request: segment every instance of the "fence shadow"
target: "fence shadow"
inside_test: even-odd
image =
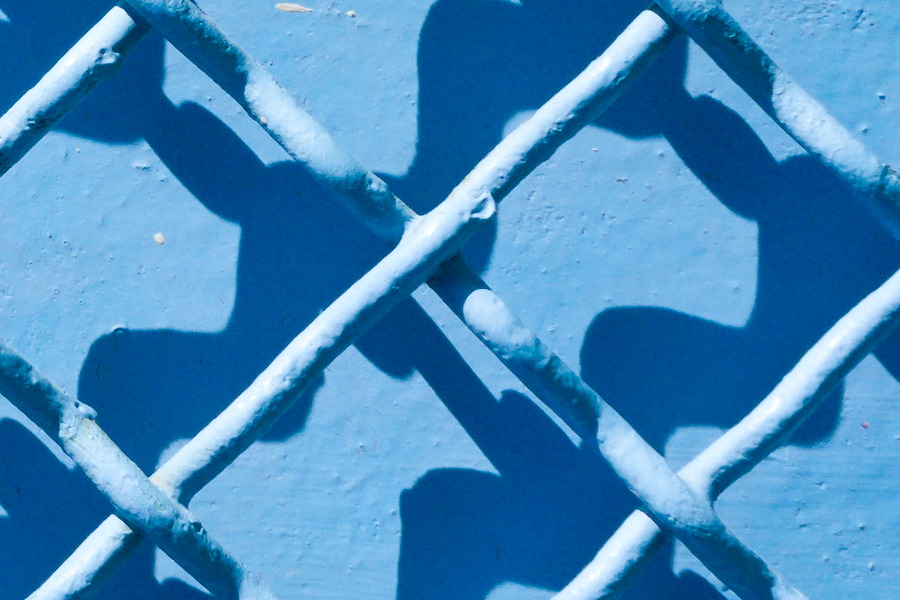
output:
[[[324,210],[321,188],[291,161],[265,166],[225,124],[199,105],[189,103],[176,107],[161,96],[146,121],[145,138],[173,175],[210,211],[241,226],[234,306],[225,328],[209,333],[173,330],[117,330],[93,342],[79,379],[79,398],[98,409],[108,432],[143,469],[153,470],[166,444],[193,436],[252,382],[277,354],[324,308],[378,260],[381,247],[373,237],[338,211]],[[302,430],[320,379],[264,439],[281,440]],[[139,425],[152,437],[152,442],[127,435]]]
[[[349,217],[323,201],[323,190],[292,162],[264,165],[224,123],[200,106],[189,103],[176,107],[160,96],[146,127],[145,138],[173,175],[212,212],[241,226],[234,308],[224,330],[208,333],[173,330],[117,330],[93,342],[79,379],[79,398],[99,410],[104,428],[143,469],[152,471],[168,443],[192,437],[255,379],[274,357],[324,308],[375,263],[385,251],[382,245]],[[282,441],[303,430],[316,391],[323,381],[321,377],[262,440]],[[176,582],[166,582],[132,597],[151,598]],[[131,561],[146,582],[153,562]],[[129,585],[130,594],[138,593],[139,587]],[[146,432],[136,440],[135,430]]]
[[[812,157],[801,156],[777,163],[742,119],[713,98],[693,98],[683,90],[685,47],[678,43],[595,124],[632,138],[663,136],[714,196],[736,213],[759,225],[758,295],[752,316],[744,327],[730,327],[660,307],[624,307],[600,312],[586,333],[581,353],[582,375],[662,453],[666,441],[679,427],[703,425],[730,427],[746,414],[830,325],[897,268],[897,244],[850,198],[854,195]],[[499,473],[450,468],[431,470],[401,496],[402,533],[397,598],[481,599],[505,581],[559,590],[578,572],[636,503],[619,481],[594,457],[571,445],[545,416],[525,398],[508,391],[498,403],[476,380],[463,385],[467,368],[446,357],[439,361],[444,372],[455,371],[456,388],[443,392],[421,357],[415,364]],[[419,52],[420,110],[417,154],[408,174],[391,184],[409,195],[423,189],[438,198],[499,140],[503,125],[517,112],[536,108],[596,56],[642,7],[607,3],[497,2],[469,0],[444,0],[433,5],[421,34]],[[693,573],[671,574],[671,553],[662,553],[624,598],[683,600],[722,597],[708,582]],[[808,446],[828,440],[840,419],[841,389],[792,438],[792,443]],[[898,372],[897,343],[891,340],[876,354],[893,374]]]
[[[32,433],[19,423],[10,419],[0,419],[0,504],[8,515],[0,518],[0,587],[5,597],[24,598],[34,590],[69,554],[72,550],[109,512],[109,505],[89,480],[79,472],[70,472]],[[73,498],[77,498],[77,508],[73,516],[72,511]]]
[[[3,597],[22,598],[35,589],[110,512],[111,508],[82,473],[66,469],[33,435],[12,420],[0,420],[0,503],[9,515],[0,519],[0,584]],[[51,0],[0,0],[0,10],[8,19],[0,19],[0,50],[5,58],[0,65],[0,113],[4,112],[37,82],[74,43],[115,4],[105,0],[84,0],[73,4]],[[142,140],[146,116],[160,99],[163,76],[163,39],[152,31],[129,55],[120,73],[99,86],[55,129],[102,142],[125,143]],[[210,597],[178,581],[156,582],[152,572],[153,549],[147,545],[115,577],[99,597],[182,600],[198,600]],[[119,443],[135,437],[131,434],[115,436]],[[154,461],[143,458],[144,466]]]
[[[0,65],[0,114],[5,113],[7,109],[37,82],[84,33],[116,4],[108,0],[80,0],[76,2],[60,2],[56,0],[0,0],[0,10],[8,17],[8,21],[0,21],[0,52],[5,58]],[[128,55],[120,72],[97,87],[82,103],[57,125],[56,130],[103,142],[124,143],[139,141],[143,136],[143,121],[162,85],[164,70],[164,40],[157,32],[151,30]]]
[[[660,307],[618,307],[599,313],[586,333],[581,356],[584,377],[630,421],[637,425],[652,444],[661,450],[675,422],[729,427],[749,412],[828,328],[899,267],[897,243],[861,207],[851,191],[813,157],[802,155],[777,163],[743,119],[718,102],[706,97],[694,99],[683,92],[668,104],[673,117],[665,132],[667,140],[699,179],[727,208],[759,224],[757,299],[746,325],[731,327]],[[827,439],[839,420],[842,392],[840,388],[794,435],[791,443],[809,446]],[[875,353],[892,373],[897,373],[896,341],[889,341]]]
[[[417,60],[419,85],[416,152],[408,171],[401,176],[383,176],[393,189],[420,213],[437,205],[501,139],[506,123],[518,113],[538,108],[597,57],[648,4],[639,0],[570,0],[564,3],[550,0],[440,0],[431,7],[420,34]],[[627,102],[617,103],[599,120],[598,125],[635,137],[658,135],[664,116],[659,107],[665,105],[663,98],[679,87],[686,63],[685,41],[677,40],[669,53],[659,59],[648,75],[636,82]],[[470,239],[464,251],[468,264],[481,271],[488,261],[494,234],[492,227]]]
[[[659,449],[678,427],[700,425],[730,426],[748,411],[822,331],[895,268],[896,245],[848,199],[849,193],[809,157],[775,162],[741,118],[711,98],[690,98],[682,88],[687,53],[681,40],[596,125],[633,138],[664,136],[699,179],[727,208],[758,222],[760,234],[758,296],[750,322],[738,329],[658,307],[622,307],[598,313],[582,346],[582,375]],[[162,93],[162,40],[152,32],[127,60],[122,74],[102,85],[60,128],[112,144],[146,139],[170,171],[210,211],[241,226],[235,306],[226,328],[214,333],[167,330],[118,330],[95,341],[80,373],[78,397],[99,410],[104,428],[143,469],[152,471],[168,444],[192,436],[241,391],[304,325],[380,257],[383,247],[343,212],[329,210],[317,185],[292,163],[264,164],[220,121],[197,104],[173,106]],[[587,561],[637,503],[603,462],[573,444],[531,400],[510,391],[495,399],[418,304],[406,300],[356,344],[379,369],[397,378],[419,371],[494,466],[498,474],[452,468],[431,470],[400,498],[402,526],[397,598],[480,599],[505,580],[559,590]],[[535,109],[599,54],[646,4],[639,1],[439,0],[431,9],[419,38],[419,134],[414,161],[406,174],[386,178],[399,195],[421,212],[432,208],[500,138],[505,123],[519,111]],[[0,562],[14,560],[19,570],[21,548],[34,553],[58,544],[57,562],[106,514],[102,502],[80,475],[65,473],[46,451],[36,447],[28,499],[0,483],[0,503],[10,513],[0,537],[25,531],[34,542],[1,545]],[[28,5],[0,0],[11,24],[0,23],[0,47],[30,63],[0,66],[10,83],[0,91],[0,105],[7,106],[28,86],[27,75],[46,70],[107,5],[89,1],[46,20],[35,7],[58,6],[43,0]],[[207,596],[175,581],[157,583],[152,572],[152,550],[148,547],[124,568],[100,597],[197,599]],[[671,553],[663,553],[625,597],[653,600],[722,598],[699,576],[671,574]],[[71,487],[88,503],[61,531],[42,521],[30,507],[38,503],[63,511],[52,491]],[[840,394],[793,441],[807,446],[828,438],[839,418]],[[303,430],[316,389],[312,389],[266,438],[281,441]],[[0,587],[30,591],[51,569],[49,556],[15,581],[0,568]],[[0,451],[37,445],[21,427],[1,420]],[[479,271],[488,263],[494,234],[489,231],[466,248],[467,256]],[[25,55],[37,34],[52,41],[52,59]],[[900,372],[900,352],[894,343],[877,354],[893,374]]]

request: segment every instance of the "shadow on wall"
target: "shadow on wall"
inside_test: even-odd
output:
[[[146,140],[180,182],[211,211],[241,226],[235,305],[226,327],[218,333],[204,333],[170,330],[118,330],[93,342],[79,379],[79,398],[99,410],[106,430],[138,464],[149,473],[157,464],[161,453],[171,442],[192,437],[245,388],[312,319],[381,257],[383,246],[347,216],[320,202],[323,192],[295,163],[262,164],[226,125],[195,103],[175,107],[162,97],[145,132]],[[303,430],[320,378],[262,440],[281,441]],[[128,585],[129,598],[165,598],[162,588],[139,590],[131,586],[130,576],[125,575],[110,587],[109,597],[122,597],[121,585]],[[132,434],[137,428],[150,434],[137,440]],[[149,573],[152,562],[146,562],[144,571]]]
[[[685,46],[680,41],[595,124],[632,138],[664,136],[691,170],[725,206],[759,224],[758,297],[749,323],[738,329],[658,307],[623,307],[601,312],[588,329],[581,352],[582,376],[659,450],[678,427],[704,425],[731,427],[765,396],[810,345],[842,315],[898,268],[897,244],[852,199],[853,194],[813,158],[804,155],[778,163],[740,117],[710,97],[693,98],[683,89]],[[415,364],[500,474],[461,469],[435,469],[401,495],[402,534],[397,596],[401,599],[481,599],[506,580],[556,591],[575,576],[636,503],[609,469],[592,455],[572,446],[544,414],[522,396],[507,392],[497,405],[478,383],[442,393],[422,359]],[[504,123],[520,111],[534,109],[574,76],[645,6],[637,3],[525,1],[442,0],[434,5],[423,28],[419,49],[420,133],[415,161],[405,178],[391,183],[402,192],[431,191],[430,202],[440,197],[499,140]],[[722,597],[710,584],[692,573],[672,575],[670,551],[655,560],[623,597],[648,600],[690,600]],[[839,421],[842,393],[840,389],[795,434],[791,443],[808,446],[827,440]],[[900,373],[900,342],[892,338],[875,354],[895,377]]]
[[[0,425],[0,504],[9,515],[0,521],[0,588],[4,597],[23,598],[36,588],[110,512],[109,505],[80,472],[67,470],[33,435],[13,420],[1,420]],[[0,63],[0,112],[4,112],[23,94],[114,4],[103,0],[84,0],[74,3],[51,0],[0,0],[0,10],[7,20],[0,19],[0,52],[6,59]],[[163,73],[163,39],[151,31],[128,58],[122,72],[96,89],[56,130],[111,143],[130,143],[142,139],[145,116],[159,103]],[[103,592],[100,597],[196,600],[209,597],[180,582],[157,583],[152,572],[152,549],[147,545],[116,579],[111,592]],[[115,436],[119,443],[134,435],[134,430],[127,436]]]
[[[292,161],[266,166],[218,119],[197,104],[173,105],[163,93],[163,40],[152,31],[127,58],[120,74],[101,85],[58,128],[63,131],[109,143],[128,143],[145,139],[177,179],[212,212],[241,226],[235,307],[223,332],[211,333],[170,330],[117,330],[94,341],[79,376],[78,397],[98,409],[103,428],[145,472],[153,472],[166,448],[197,433],[256,377],[305,325],[379,259],[385,249],[349,216],[318,202],[324,192]],[[37,458],[30,461],[26,483],[11,491],[0,487],[0,503],[10,514],[0,522],[0,540],[10,535],[9,552],[0,551],[0,565],[11,562],[11,568],[0,568],[0,588],[11,597],[25,597],[105,517],[109,510],[80,475],[65,473],[52,456],[31,439]],[[110,5],[96,1],[55,11],[54,19],[43,19],[58,3],[36,1],[27,11],[16,2],[11,6],[0,0],[0,7],[10,20],[0,24],[2,48],[23,61],[5,61],[6,69],[18,68],[1,91],[0,104],[10,106]],[[155,582],[151,550],[144,549],[100,594],[99,598],[192,599],[207,596],[178,581]],[[60,496],[43,497],[43,490],[70,490],[75,479],[81,482],[74,490],[86,489],[84,510],[55,512],[66,515],[66,528],[40,517],[30,522],[20,512],[25,487],[31,506],[49,507],[59,505]],[[280,441],[302,430],[321,377],[263,439]],[[2,439],[13,447],[28,435],[23,431]],[[48,558],[20,564],[23,550]],[[47,46],[34,50],[34,39],[47,39]],[[47,540],[52,540],[53,552],[47,551]],[[24,527],[29,537],[19,537]]]
[[[600,312],[588,331],[582,349],[583,376],[659,449],[678,427],[696,425],[730,426],[754,405],[819,334],[895,268],[896,245],[847,198],[850,194],[809,157],[776,162],[740,118],[712,98],[693,99],[683,89],[686,44],[679,42],[596,125],[633,138],[664,136],[707,188],[732,211],[758,221],[760,234],[758,299],[748,325],[734,329],[662,308],[626,307]],[[82,369],[78,397],[99,410],[104,428],[143,469],[152,471],[166,446],[195,434],[254,378],[306,323],[380,257],[384,249],[348,216],[319,204],[323,192],[293,163],[263,165],[226,125],[197,104],[173,106],[162,93],[162,40],[152,32],[127,60],[121,74],[101,86],[60,127],[67,132],[116,144],[145,138],[175,176],[207,209],[241,226],[235,307],[225,330],[211,334],[170,330],[121,330],[96,340]],[[403,527],[398,572],[398,599],[480,599],[505,580],[557,590],[573,577],[637,503],[601,460],[576,446],[527,398],[511,392],[495,399],[422,310],[407,300],[358,342],[357,347],[382,370],[397,378],[419,371],[500,474],[461,469],[428,471],[400,500]],[[387,178],[398,194],[421,212],[433,207],[500,138],[505,123],[518,112],[537,108],[606,47],[646,3],[634,1],[439,0],[428,13],[419,44],[419,133],[414,161],[406,175]],[[69,474],[19,426],[4,420],[0,437],[0,502],[10,516],[0,521],[0,565],[0,588],[23,597],[104,517],[104,503],[80,475]],[[58,4],[36,0],[26,10],[18,2],[0,1],[11,23],[0,23],[0,49],[23,60],[1,64],[0,106],[8,106],[105,10],[106,3],[86,2],[45,19],[39,8]],[[177,581],[155,582],[151,551],[145,547],[99,597],[190,600],[207,596]],[[670,553],[664,553],[625,596],[650,600],[722,598],[694,574],[672,575]],[[793,440],[806,446],[828,438],[837,423],[840,393]],[[280,441],[303,430],[315,390],[311,390],[266,438]],[[17,468],[7,457],[33,449],[21,490],[7,487],[1,470]],[[487,263],[494,235],[490,232],[473,241],[466,255],[479,270]],[[900,368],[896,342],[878,355],[895,376]],[[73,514],[57,490],[76,490],[79,507]],[[39,55],[24,52],[36,38],[49,40]],[[43,519],[43,511],[68,516],[63,527]],[[23,553],[41,558],[21,561]]]
[[[0,20],[0,52],[5,59],[0,66],[0,112],[5,113],[7,109],[38,81],[83,34],[106,14],[115,3],[108,0],[80,0],[76,2],[61,2],[57,0],[0,0],[0,11],[7,16],[8,21]],[[143,137],[142,116],[152,109],[154,99],[160,92],[164,69],[163,38],[151,31],[126,58],[125,68],[90,94],[79,107],[64,119],[55,129],[95,140],[113,143],[135,142]]]
[[[687,166],[725,206],[741,216],[755,220],[760,231],[756,303],[745,327],[729,327],[660,307],[625,307],[606,310],[597,316],[587,331],[581,355],[584,378],[634,424],[656,423],[641,433],[660,451],[672,429],[666,423],[703,424],[726,428],[740,419],[767,394],[821,335],[852,307],[899,268],[898,244],[863,210],[851,191],[814,158],[804,155],[776,162],[743,119],[710,97],[692,98],[682,91],[668,106],[673,116],[663,133]],[[841,388],[793,435],[792,444],[811,445],[826,439],[839,420]],[[897,339],[888,340],[875,354],[895,377],[900,373]]]
[[[418,134],[415,157],[407,173],[401,177],[384,176],[393,189],[416,210],[423,213],[441,201],[501,139],[505,124],[519,112],[537,109],[599,55],[648,3],[637,0],[570,0],[562,3],[549,0],[438,0],[429,11],[421,32],[417,59],[419,84],[418,110]],[[612,107],[597,125],[639,138],[659,134],[662,117],[658,107],[665,104],[664,97],[680,85],[686,58],[684,41],[676,41],[671,51],[659,59],[650,74],[637,83],[629,101]],[[494,231],[490,230],[472,237],[464,252],[471,267],[483,270],[490,252]]]
[[[70,471],[28,430],[16,421],[3,418],[0,422],[0,504],[8,515],[0,518],[0,579],[4,598],[25,598],[68,557],[74,549],[110,512],[110,506],[87,478],[77,470]],[[145,544],[97,598],[127,598],[163,600],[210,600],[211,597],[180,581],[168,580],[159,584],[152,573],[153,547]]]

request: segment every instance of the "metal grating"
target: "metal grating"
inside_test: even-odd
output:
[[[362,333],[420,285],[426,282],[468,327],[529,389],[611,465],[644,507],[629,517],[558,599],[613,598],[669,535],[681,541],[725,584],[746,600],[806,598],[725,527],[711,506],[719,495],[781,444],[856,364],[900,323],[900,272],[885,282],[833,326],[753,411],[676,474],[641,436],[531,332],[457,254],[473,231],[494,219],[498,203],[541,162],[595,118],[679,35],[688,34],[794,139],[859,192],[869,208],[896,237],[900,232],[900,180],[891,168],[882,163],[777,66],[715,0],[663,0],[640,14],[602,55],[490,152],[437,209],[419,216],[391,192],[386,184],[339,148],[329,134],[305,112],[259,63],[239,48],[190,0],[130,0],[110,10],[0,121],[0,174],[5,173],[100,81],[114,74],[120,61],[152,26],[230,95],[295,159],[393,249],[300,333],[236,400],[148,478],[99,428],[94,411],[58,389],[12,348],[0,341],[0,392],[54,439],[114,505],[114,512],[30,598],[41,599],[84,598],[100,587],[146,536],[219,598],[275,598],[268,588],[225,550],[186,507],[192,498],[266,431],[317,376]]]

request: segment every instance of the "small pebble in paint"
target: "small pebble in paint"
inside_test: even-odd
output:
[[[356,16],[356,14],[354,10],[350,10],[346,12],[346,16],[350,18],[355,18]]]
[[[165,239],[164,235],[160,232],[157,232],[153,237],[154,241],[159,245],[163,245],[165,243]]]
[[[861,426],[864,429],[868,429],[869,425],[869,423],[867,422],[863,422],[862,421]]]
[[[260,115],[259,120],[260,125],[265,126],[267,125],[268,121],[266,117]]]
[[[313,12],[313,9],[293,3],[279,3],[275,5],[275,9],[285,12],[304,13]]]

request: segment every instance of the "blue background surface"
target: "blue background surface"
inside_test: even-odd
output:
[[[860,207],[838,181],[790,140],[694,45],[681,39],[604,117],[573,139],[503,202],[497,227],[472,240],[465,254],[502,298],[677,467],[749,411],[833,322],[900,266],[900,247]],[[52,379],[100,412],[99,424],[148,472],[225,407],[313,317],[383,255],[386,249],[308,178],[228,97],[153,32],[128,58],[120,75],[102,85],[0,181],[0,333]],[[577,444],[427,290],[421,289],[339,358],[280,423],[194,500],[191,506],[211,532],[284,598],[545,599],[568,582],[637,504],[604,464]],[[201,5],[231,37],[263,63],[343,145],[420,212],[433,207],[499,139],[604,49],[646,4],[635,1],[472,0],[313,2],[314,13],[280,13],[271,2],[224,0]],[[894,598],[900,579],[900,513],[895,490],[900,470],[900,337],[867,358],[792,441],[723,495],[716,506],[727,524],[810,598]],[[895,67],[900,16],[888,0],[731,1],[724,5],[775,59],[885,161],[899,163],[900,79]],[[34,589],[108,513],[109,507],[82,474],[6,401],[0,401],[0,589],[4,598],[22,598]],[[8,109],[110,5],[101,1],[0,0],[0,110]],[[669,546],[625,595],[630,600],[722,599],[703,567],[677,544]],[[146,546],[98,597],[193,600],[206,595],[162,553]]]

